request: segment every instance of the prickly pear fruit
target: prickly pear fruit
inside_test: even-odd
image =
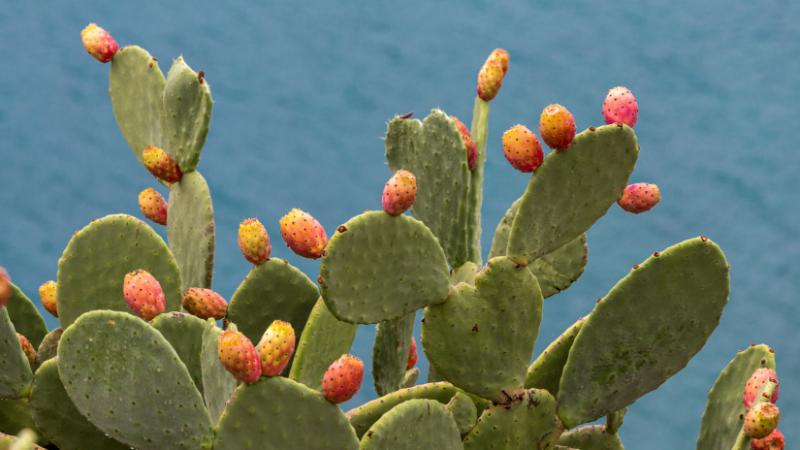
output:
[[[559,150],[563,150],[569,147],[574,138],[576,131],[576,127],[573,115],[563,106],[559,104],[551,104],[544,108],[540,116],[540,133],[546,144],[552,148]]]
[[[622,195],[617,202],[620,207],[626,211],[637,214],[648,211],[658,204],[661,198],[659,189],[656,184],[644,183],[634,183],[625,188]]]
[[[84,46],[88,53],[101,62],[104,63],[111,61],[118,50],[118,44],[108,32],[94,23],[91,23],[81,31],[81,38]]]
[[[223,332],[219,337],[218,342],[218,356],[224,367],[239,381],[248,384],[254,383],[261,377],[261,365],[258,353],[250,340],[242,333],[236,330],[228,329]]]
[[[772,403],[766,402],[763,402],[754,404],[747,413],[744,420],[744,430],[746,435],[751,438],[763,438],[770,434],[777,426],[780,420],[780,412],[778,407]]]
[[[39,287],[39,294],[43,305],[46,310],[55,317],[58,317],[57,297],[56,294],[57,286],[56,282],[51,280],[44,283]]]
[[[364,370],[363,362],[358,358],[352,355],[345,354],[331,364],[325,373],[322,382],[322,392],[326,399],[333,403],[340,403],[348,400],[356,394],[360,387],[363,378]]]
[[[627,87],[618,86],[609,90],[602,107],[602,112],[606,123],[611,124],[620,122],[634,128],[638,115],[638,104],[634,95]]]
[[[295,349],[295,333],[292,325],[288,322],[278,320],[274,320],[270,325],[265,332],[257,346],[257,351],[259,355],[260,359],[262,375],[271,377],[280,375],[288,364]]]
[[[167,217],[168,205],[163,196],[153,188],[148,188],[139,193],[138,197],[139,207],[143,215],[152,221],[161,225],[167,225]]]
[[[477,146],[469,130],[464,123],[454,116],[450,116],[462,137],[467,155],[467,158],[469,170],[474,170],[477,163]]]
[[[22,350],[31,366],[35,365],[36,357],[36,351],[31,343],[28,338],[21,334],[17,333],[18,340]]]
[[[776,428],[768,436],[758,439],[751,439],[751,450],[785,450],[785,442],[784,435]]]
[[[385,184],[382,196],[382,205],[385,212],[393,216],[402,214],[413,205],[416,199],[417,189],[416,178],[414,174],[406,170],[400,169]]]
[[[327,244],[328,240],[326,233],[322,225],[311,215],[299,209],[295,208],[280,219],[280,226],[282,238],[288,247],[297,254],[304,257],[315,259],[321,257]]]
[[[227,302],[221,295],[211,289],[201,288],[189,288],[184,293],[182,299],[182,304],[185,310],[191,314],[205,320],[211,318],[219,320],[225,317],[227,310]]]
[[[123,294],[126,302],[132,311],[138,316],[147,321],[149,321],[165,311],[166,306],[164,293],[160,284],[156,278],[148,272],[140,269],[129,273],[125,275],[123,286]]]
[[[0,266],[0,307],[5,306],[12,294],[11,279],[8,273],[4,267]]]
[[[495,49],[489,56],[480,70],[478,77],[478,96],[483,100],[488,102],[495,98],[499,91],[502,85],[503,79],[507,72],[509,63],[509,56],[507,51],[503,49]]]
[[[743,404],[746,409],[750,409],[756,398],[761,388],[766,381],[770,381],[776,384],[776,386],[769,401],[774,404],[778,400],[779,388],[780,383],[774,370],[766,368],[758,368],[751,376],[745,384],[743,395]]]
[[[142,155],[145,166],[150,173],[157,178],[167,183],[172,183],[179,182],[182,178],[182,173],[176,161],[161,148],[152,145],[145,148]]]
[[[269,237],[266,229],[262,223],[256,218],[250,218],[240,222],[238,233],[238,245],[244,257],[250,262],[256,265],[260,265],[269,259],[271,252],[271,246]]]
[[[412,336],[411,340],[409,353],[406,370],[409,370],[415,366],[418,360],[417,346],[415,338]]]
[[[506,158],[513,167],[523,172],[531,172],[537,169],[542,163],[544,156],[541,146],[538,139],[535,134],[526,127],[522,125],[516,125],[504,133],[502,137],[503,150]]]

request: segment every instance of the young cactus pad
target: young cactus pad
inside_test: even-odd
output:
[[[560,436],[558,440],[558,445],[573,447],[578,449],[595,450],[624,450],[622,443],[616,433],[609,432],[604,425],[592,425],[567,431]]]
[[[29,362],[22,350],[14,327],[5,308],[0,308],[0,398],[15,399],[21,398],[27,395],[33,376]]]
[[[171,185],[168,212],[167,234],[170,248],[180,269],[182,280],[182,291],[192,287],[211,288],[215,249],[215,231],[214,212],[211,197],[207,183],[201,174],[195,171],[184,175],[180,182]]]
[[[11,295],[5,307],[16,331],[27,337],[34,346],[38,346],[47,333],[47,329],[43,318],[34,304],[17,286],[11,283]]]
[[[434,400],[424,399],[414,399],[405,402],[390,410],[371,426],[362,438],[359,450],[412,450],[425,449],[448,450],[463,450],[458,427],[453,417],[444,405]]]
[[[405,375],[411,340],[413,333],[416,314],[412,313],[402,317],[381,322],[376,326],[374,343],[372,355],[373,359],[372,371],[376,392],[381,396],[399,389]]]

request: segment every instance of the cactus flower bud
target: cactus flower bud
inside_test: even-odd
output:
[[[280,226],[282,238],[288,247],[297,254],[304,257],[315,259],[321,257],[327,244],[328,240],[326,233],[322,225],[311,215],[299,209],[295,208],[280,219]]]
[[[573,115],[563,106],[559,104],[551,104],[544,108],[540,116],[540,134],[547,145],[557,150],[562,150],[567,149],[575,137],[576,127]]]
[[[503,79],[507,72],[509,63],[509,56],[507,51],[502,49],[495,49],[489,56],[479,72],[478,79],[478,96],[483,100],[488,102],[495,98],[499,91],[502,85]]]
[[[111,61],[118,50],[118,44],[108,32],[94,23],[91,23],[81,31],[81,38],[84,46],[88,53],[101,62],[104,63]]]
[[[412,336],[411,340],[409,353],[408,357],[406,370],[410,370],[415,366],[418,360],[417,346],[415,338]]]
[[[751,439],[751,450],[785,450],[785,439],[783,434],[776,428],[768,436],[758,439]]]
[[[12,292],[11,278],[8,273],[4,267],[0,266],[0,308],[4,307],[7,303],[11,296]]]
[[[450,116],[461,135],[466,151],[469,170],[474,170],[477,163],[477,159],[478,155],[477,146],[469,130],[464,123],[454,116]]]
[[[354,396],[360,388],[364,372],[364,366],[362,361],[358,358],[349,354],[345,354],[331,364],[325,373],[322,382],[322,392],[326,399],[333,403],[341,403],[348,400]]]
[[[46,310],[55,317],[58,317],[57,298],[57,286],[56,282],[51,280],[44,283],[39,287],[39,294],[43,305]]]
[[[406,170],[400,169],[385,184],[382,196],[382,205],[385,212],[393,216],[400,215],[413,205],[416,199],[417,190],[416,179],[414,174]]]
[[[633,128],[637,122],[638,114],[638,104],[636,98],[628,88],[619,86],[610,89],[601,108],[606,124],[623,123]]]
[[[125,275],[123,286],[123,294],[126,302],[132,311],[138,316],[147,321],[151,320],[158,315],[164,312],[166,308],[165,296],[160,284],[154,276],[148,272],[143,270],[136,270]]]
[[[526,127],[522,125],[516,125],[504,133],[502,137],[502,142],[504,154],[509,163],[518,170],[524,172],[531,172],[537,169],[542,163],[544,158],[544,154],[538,139],[534,133]]]
[[[260,358],[262,375],[272,377],[280,375],[289,363],[295,349],[295,333],[291,324],[287,322],[279,320],[274,320],[266,330],[256,348]]]
[[[37,353],[30,341],[23,334],[17,333],[18,340],[21,348],[28,361],[31,366],[35,365]]]
[[[747,436],[751,438],[763,438],[769,435],[777,426],[780,420],[780,412],[778,407],[772,403],[763,402],[754,404],[747,413],[744,420],[744,431]]]
[[[624,190],[622,196],[617,202],[620,207],[626,211],[637,214],[648,211],[658,204],[661,198],[659,189],[656,184],[642,183],[636,183],[627,186]]]
[[[250,262],[256,265],[260,265],[269,259],[271,252],[271,246],[269,237],[266,228],[258,219],[250,218],[240,222],[238,233],[238,245],[244,257]]]
[[[182,300],[182,304],[185,310],[191,314],[205,320],[211,318],[219,320],[225,317],[227,310],[227,302],[221,295],[211,289],[201,288],[189,288],[184,293]]]
[[[253,384],[261,377],[261,366],[259,356],[255,348],[248,338],[242,333],[236,330],[228,329],[223,332],[219,337],[218,342],[218,356],[224,367],[239,381],[248,384]]]
[[[163,196],[153,188],[147,188],[140,193],[138,197],[139,207],[143,215],[150,220],[161,225],[166,225],[167,221],[168,205]]]
[[[182,177],[182,173],[176,161],[161,148],[154,146],[149,146],[144,149],[142,157],[145,166],[150,173],[157,178],[167,183],[172,183],[179,182]]]

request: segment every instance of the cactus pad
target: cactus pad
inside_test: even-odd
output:
[[[181,271],[182,291],[191,287],[211,288],[215,249],[215,227],[213,206],[208,186],[200,172],[192,172],[184,175],[180,182],[171,185],[168,212],[167,233],[170,248]]]
[[[161,238],[148,226],[140,220],[128,215],[111,215],[94,221],[73,235],[59,262],[57,296],[61,327],[65,329],[85,312],[98,309],[130,311],[123,297],[123,281],[126,273],[139,269],[147,270],[158,280],[165,294],[167,311],[179,310],[181,302],[180,277],[178,266]]]
[[[209,319],[202,338],[202,345],[200,359],[202,374],[203,393],[206,406],[214,424],[218,420],[222,413],[237,384],[236,380],[223,366],[218,355],[218,340],[222,330],[217,327],[213,319]]]
[[[202,341],[204,333],[209,324],[194,316],[179,312],[162,313],[152,320],[151,324],[171,345],[187,369],[198,390],[203,393],[201,358]]]
[[[570,349],[585,319],[581,318],[572,325],[550,344],[534,361],[529,367],[525,381],[525,388],[534,388],[545,389],[556,397],[558,393],[558,389],[564,365],[566,364]]]
[[[625,407],[657,387],[685,366],[702,347],[717,325],[728,297],[729,283],[729,266],[720,248],[709,239],[703,237],[688,240],[656,253],[634,269],[614,286],[606,296],[600,300],[584,323],[573,343],[560,382],[558,397],[560,418],[568,428],[591,421]]]
[[[200,394],[194,385],[187,369],[167,340],[155,329],[142,320],[129,314],[115,311],[92,311],[83,315],[63,333],[58,352],[59,375],[70,398],[81,413],[98,428],[113,438],[134,447],[146,449],[163,448],[195,450],[207,444],[212,434],[211,421]]]
[[[480,267],[475,262],[468,261],[461,266],[452,270],[451,275],[451,284],[454,286],[461,282],[466,283],[471,285],[475,285],[475,278]]]
[[[12,291],[11,296],[8,300],[6,307],[9,317],[16,331],[27,337],[34,347],[37,347],[47,333],[45,322],[34,304],[17,286],[12,283]]]
[[[617,434],[608,432],[605,426],[601,425],[594,425],[579,428],[563,433],[558,440],[558,444],[577,448],[581,450],[625,450]]]
[[[381,322],[376,326],[373,350],[372,374],[376,391],[380,397],[400,388],[404,378],[410,349],[410,343],[413,333],[416,314],[411,313],[399,318]]]
[[[467,239],[468,250],[467,259],[479,265],[481,264],[481,210],[483,199],[483,175],[486,156],[486,146],[488,138],[490,103],[476,97],[474,105],[471,127],[471,134],[476,144],[477,151],[476,164],[470,175],[470,184],[468,200]]]
[[[37,350],[37,366],[52,358],[56,357],[58,346],[63,330],[60,328],[55,328],[46,335],[42,340]]]
[[[181,56],[174,61],[168,73],[163,93],[164,110],[163,123],[163,128],[166,135],[168,152],[176,159],[183,173],[187,173],[193,171],[199,161],[200,155],[207,136],[213,105],[210,88],[202,72],[198,74],[187,65]]]
[[[16,399],[24,397],[28,394],[33,376],[30,365],[20,346],[16,331],[10,319],[6,308],[0,308],[0,399]]]
[[[455,420],[461,435],[466,435],[471,428],[475,425],[477,418],[477,409],[474,403],[467,394],[458,391],[446,405],[447,409]]]
[[[458,427],[454,419],[445,406],[435,400],[423,399],[414,399],[405,402],[391,409],[372,425],[362,438],[359,449],[364,450],[412,450],[425,449],[448,450],[463,450]]]
[[[517,260],[533,261],[557,249],[586,231],[622,194],[637,159],[638,146],[635,134],[631,128],[623,125],[607,125],[585,131],[577,135],[568,150],[551,153],[537,170],[521,199],[519,209],[514,219],[509,237],[507,254]]]
[[[4,399],[0,399],[0,433],[17,434],[23,429],[36,429],[36,427],[28,399],[8,400]]]
[[[322,295],[330,311],[339,319],[353,323],[374,323],[400,317],[428,305],[440,303],[446,299],[449,285],[449,271],[444,254],[435,236],[422,222],[407,216],[391,216],[381,211],[372,211],[356,216],[340,227],[330,240],[320,268],[320,280]]]
[[[213,446],[214,450],[245,450],[249,449],[270,450],[353,450],[358,448],[358,439],[339,408],[326,400],[319,392],[286,378],[280,377],[262,378],[253,385],[240,385],[234,393],[217,426],[216,438]]]
[[[422,342],[425,353],[437,373],[455,385],[471,393],[490,399],[501,399],[502,391],[522,387],[538,332],[542,311],[542,296],[535,278],[524,266],[519,266],[505,256],[490,259],[485,269],[478,273],[474,287],[463,283],[456,286],[446,302],[426,308],[422,331]]]
[[[418,187],[416,201],[412,209],[414,216],[423,221],[438,238],[447,255],[447,259],[453,267],[458,267],[467,260],[467,220],[469,212],[468,201],[470,178],[466,152],[459,131],[451,119],[442,111],[434,109],[423,121],[396,117],[389,122],[385,141],[387,161],[393,172],[404,168],[415,174]]]

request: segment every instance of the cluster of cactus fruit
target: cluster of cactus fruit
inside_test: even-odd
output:
[[[92,23],[82,33],[84,46],[99,62],[111,62],[109,94],[120,129],[137,158],[170,191],[168,201],[153,187],[139,194],[140,211],[155,224],[166,225],[168,245],[145,223],[128,215],[112,215],[93,221],[71,238],[58,264],[57,279],[40,286],[42,304],[62,325],[48,333],[36,307],[0,267],[0,432],[0,448],[117,449],[512,449],[623,449],[618,433],[628,406],[685,367],[717,326],[728,297],[729,266],[720,248],[707,237],[692,238],[655,253],[633,269],[534,360],[532,356],[545,300],[570,287],[587,264],[586,231],[616,202],[627,212],[642,213],[661,200],[656,184],[627,184],[640,150],[634,131],[639,107],[630,89],[613,87],[601,107],[606,124],[576,134],[575,119],[563,105],[548,105],[540,115],[539,136],[554,151],[545,157],[537,135],[522,124],[512,127],[502,135],[502,150],[513,168],[533,174],[525,191],[497,225],[488,262],[483,265],[480,246],[483,168],[487,155],[489,104],[498,94],[509,67],[509,53],[495,49],[479,71],[472,128],[436,109],[422,122],[403,114],[390,120],[384,145],[392,175],[381,194],[382,211],[367,211],[340,225],[329,239],[323,225],[308,213],[295,208],[280,220],[281,237],[296,255],[322,260],[317,285],[286,260],[273,258],[268,232],[256,217],[241,222],[237,238],[241,253],[254,266],[228,302],[211,288],[215,241],[214,214],[208,186],[197,169],[213,106],[208,80],[178,57],[165,79],[155,58],[137,45],[119,49],[111,35]],[[738,353],[711,389],[698,440],[697,450],[784,449],[783,437],[776,428],[778,386],[773,351],[763,344]],[[358,324],[376,324],[371,377],[380,397],[344,413],[337,404],[352,398],[361,386],[365,365],[349,353]],[[430,363],[429,382],[420,384],[414,328],[417,311],[424,308],[421,346]],[[586,425],[605,416],[605,424]]]

